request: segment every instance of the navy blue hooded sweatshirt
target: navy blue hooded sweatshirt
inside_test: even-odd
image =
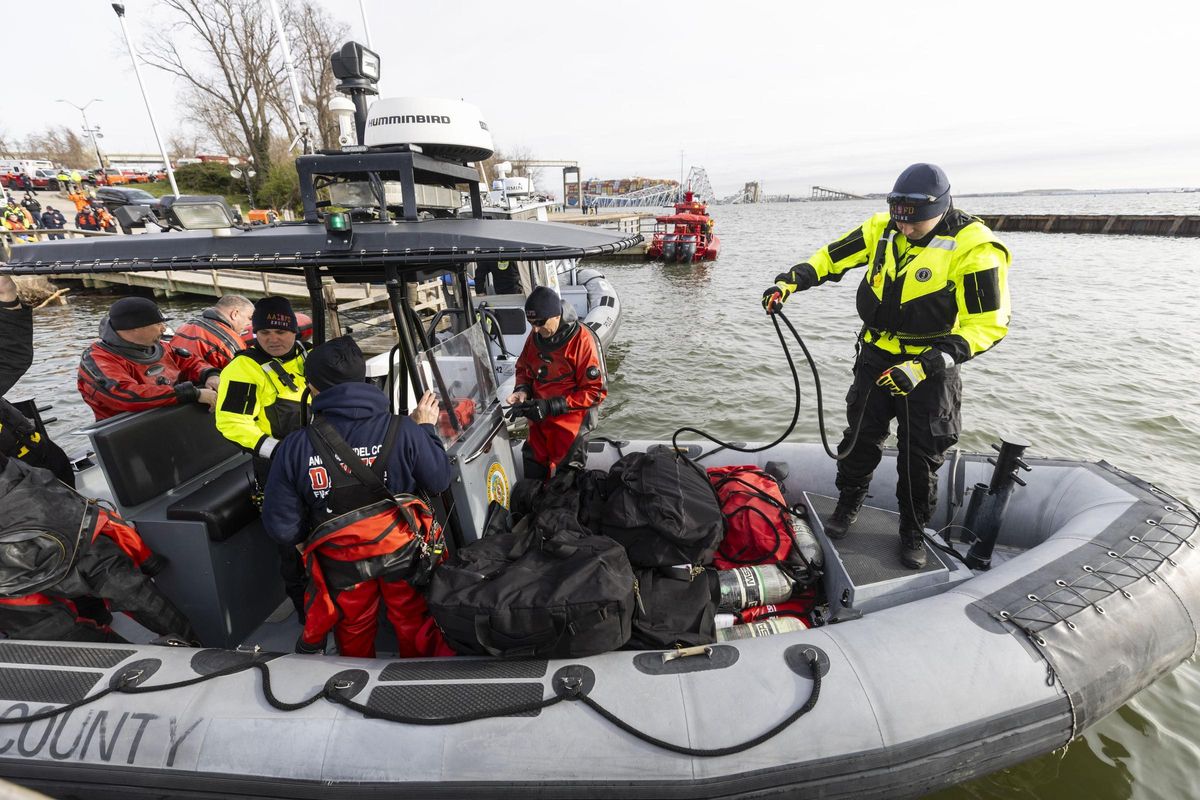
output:
[[[306,429],[288,435],[272,453],[270,473],[264,492],[262,519],[268,536],[283,544],[303,543],[311,531],[311,510],[324,508],[329,479],[321,460],[312,447]],[[319,393],[312,403],[313,413],[321,413],[357,453],[369,457],[381,450],[391,416],[386,395],[374,385],[354,382],[335,385]],[[450,484],[451,474],[449,461],[433,425],[419,425],[403,416],[393,452],[377,456],[387,457],[385,481],[392,493],[415,493],[419,489],[434,494],[444,491]]]

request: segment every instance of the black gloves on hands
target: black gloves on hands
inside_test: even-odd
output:
[[[302,635],[297,640],[294,650],[295,654],[308,655],[323,654],[326,649],[326,638],[322,638],[320,642],[316,644],[309,644],[305,642]]]
[[[762,305],[768,315],[772,314],[781,309],[783,303],[791,293],[777,285],[773,285],[763,291]]]
[[[533,421],[540,421],[552,416],[562,415],[569,411],[565,397],[540,398],[513,405],[511,409],[513,417],[523,416]]]

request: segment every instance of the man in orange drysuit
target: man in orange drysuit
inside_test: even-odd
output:
[[[563,465],[583,467],[586,462],[587,439],[598,418],[598,407],[607,395],[606,376],[599,342],[593,330],[576,319],[564,320],[561,298],[553,289],[540,285],[529,296],[525,305],[526,317],[533,329],[520,355],[516,367],[514,392],[506,399],[516,413],[530,419],[528,439],[522,450],[524,478],[549,479]]]

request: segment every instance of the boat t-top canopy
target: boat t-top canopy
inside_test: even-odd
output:
[[[433,266],[453,266],[476,262],[570,259],[614,253],[640,242],[640,236],[568,225],[528,221],[473,219],[431,219],[418,221],[356,223],[346,232],[330,232],[324,225],[301,223],[245,229],[186,231],[15,246],[8,264],[0,267],[0,273],[19,275],[63,275],[172,270],[243,269],[275,273],[301,273],[313,267],[341,282],[379,281],[385,268],[396,268],[401,272],[426,270]]]

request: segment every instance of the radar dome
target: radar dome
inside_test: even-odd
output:
[[[371,147],[405,144],[417,145],[428,155],[461,161],[483,161],[494,153],[493,141],[487,125],[477,107],[461,101],[439,98],[406,97],[402,98],[382,98],[373,103],[368,113],[364,145]]]

